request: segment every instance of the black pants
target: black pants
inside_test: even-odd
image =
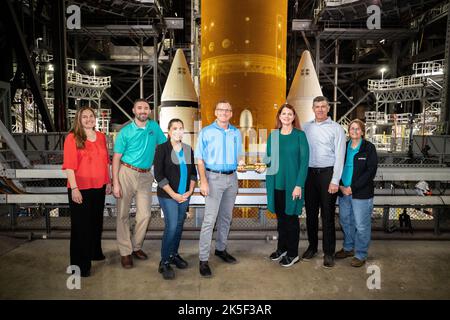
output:
[[[335,205],[337,197],[337,193],[331,195],[328,191],[329,185],[331,181],[333,173],[333,167],[317,169],[309,168],[307,178],[305,185],[305,199],[306,217],[309,246],[312,250],[317,250],[318,244],[318,223],[319,207],[321,213],[323,237],[323,251],[325,255],[334,255],[336,243],[335,226]]]
[[[80,190],[83,199],[81,205],[72,201],[71,193],[71,189],[68,190],[69,204],[71,215],[71,228],[70,251],[70,264],[79,266],[82,273],[83,272],[89,271],[91,267],[91,260],[103,255],[101,244],[101,239],[103,228],[103,215],[105,199],[105,185],[101,188],[95,189]]]
[[[287,255],[290,257],[294,257],[298,256],[299,236],[300,229],[299,224],[299,219],[297,215],[287,215],[285,212],[285,190],[275,190],[275,208],[277,219],[278,245],[277,249],[283,252],[287,251]]]

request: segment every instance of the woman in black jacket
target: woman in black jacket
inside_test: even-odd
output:
[[[344,239],[343,248],[334,255],[338,259],[354,256],[350,264],[355,267],[361,267],[365,262],[367,258],[369,245],[371,236],[371,217],[373,209],[374,185],[374,179],[376,174],[378,162],[377,154],[375,146],[371,143],[363,138],[365,130],[365,125],[361,120],[355,119],[349,125],[349,135],[351,139],[347,143],[345,164],[340,183],[339,192],[339,212],[340,222],[344,235]]]
[[[158,184],[157,193],[158,199],[164,215],[165,225],[161,251],[161,261],[159,267],[159,271],[162,275],[164,279],[172,279],[176,276],[170,264],[174,264],[178,268],[183,269],[187,267],[188,263],[179,255],[178,250],[187,209],[188,209],[190,197],[194,190],[195,184],[197,180],[197,173],[194,162],[194,157],[192,149],[189,145],[182,143],[184,128],[183,122],[179,119],[173,119],[169,122],[168,129],[168,141],[157,146],[154,161],[154,174]]]

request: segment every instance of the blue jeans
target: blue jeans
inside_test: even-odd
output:
[[[189,203],[190,197],[186,202],[180,203],[171,198],[158,197],[159,202],[164,214],[165,226],[162,242],[161,255],[161,260],[168,263],[170,256],[177,254],[180,242],[187,210]]]
[[[351,195],[347,196],[339,197],[339,212],[340,222],[344,235],[344,242],[343,247],[345,251],[355,250],[355,257],[361,260],[366,260],[368,253],[368,249],[371,237],[371,217],[373,209],[373,198],[367,199],[353,199]]]

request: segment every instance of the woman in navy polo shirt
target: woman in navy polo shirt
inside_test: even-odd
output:
[[[179,255],[178,250],[187,209],[188,209],[190,197],[194,190],[195,184],[197,180],[197,172],[195,167],[193,150],[189,145],[182,143],[184,128],[183,122],[179,119],[172,119],[168,125],[168,140],[167,142],[157,146],[154,163],[154,170],[155,178],[158,183],[157,194],[159,202],[164,214],[165,226],[162,242],[161,255],[161,261],[159,267],[159,271],[162,275],[164,279],[172,279],[176,276],[170,264],[174,264],[178,268],[183,269],[187,267],[188,263]]]

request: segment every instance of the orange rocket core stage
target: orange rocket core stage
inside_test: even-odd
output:
[[[201,54],[202,58],[201,71],[201,108],[202,126],[206,126],[215,120],[214,111],[216,102],[225,99],[231,102],[233,109],[232,124],[238,126],[241,112],[246,108],[252,113],[254,129],[270,129],[274,128],[277,107],[286,101],[286,44],[287,22],[287,0],[273,0],[269,1],[253,0],[230,0],[224,1],[202,0]]]

